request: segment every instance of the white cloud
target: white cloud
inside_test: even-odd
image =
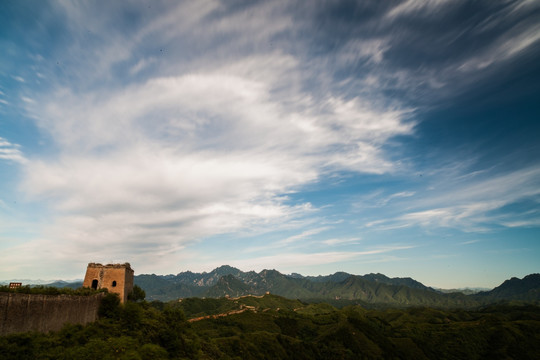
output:
[[[387,19],[392,19],[413,14],[426,16],[433,15],[434,12],[441,12],[446,5],[451,4],[456,2],[456,0],[407,0],[391,9],[385,16]]]
[[[442,99],[481,85],[493,77],[497,77],[495,70],[515,65],[513,61],[534,52],[539,40],[540,32],[538,22],[535,17],[539,7],[538,1],[512,1],[496,7],[490,3],[481,4],[477,13],[480,20],[472,23],[468,17],[454,17],[459,11],[468,11],[466,2],[457,0],[405,0],[390,8],[377,22],[377,26],[368,27],[370,31],[361,31],[343,46],[337,49],[335,66],[341,71],[349,71],[358,72],[360,79],[344,80],[360,94],[367,88],[372,94],[377,89],[382,92],[400,89],[421,103],[428,103],[435,99]],[[404,49],[403,43],[411,42],[410,48]],[[410,25],[418,23],[426,24],[420,27]],[[416,65],[408,64],[412,58]],[[440,57],[446,52],[443,61]],[[441,23],[444,29],[436,25]],[[473,47],[467,44],[479,44]],[[403,58],[410,60],[402,62]]]
[[[401,191],[403,192],[398,192],[382,198],[378,200],[376,206],[385,206],[390,202],[397,199],[407,198],[411,197],[415,195],[415,191]]]
[[[365,61],[366,59],[378,65],[383,60],[384,52],[390,48],[390,46],[387,39],[364,40],[354,39],[350,41],[343,47],[338,55],[341,65],[349,66],[354,65],[360,61]]]
[[[484,202],[471,203],[460,205],[408,213],[400,217],[398,221],[409,226],[418,225],[425,227],[452,227],[467,231],[477,231],[488,230],[483,223],[489,221],[485,214],[490,211],[497,209],[504,205],[504,202],[494,201],[482,201]]]
[[[218,1],[184,2],[147,19],[127,34],[110,24],[111,18],[87,15],[97,11],[93,6],[75,6],[69,2],[60,2],[73,34],[73,41],[65,50],[70,60],[64,71],[71,76],[60,79],[44,71],[51,87],[45,92],[28,92],[24,105],[44,133],[51,137],[59,156],[55,158],[35,156],[28,161],[11,143],[0,147],[0,158],[25,163],[23,191],[34,199],[47,201],[54,216],[43,237],[24,250],[39,253],[44,245],[56,255],[84,258],[101,252],[93,249],[107,246],[112,257],[170,256],[177,260],[188,245],[205,237],[296,220],[314,209],[308,202],[293,203],[283,197],[338,170],[374,174],[395,173],[397,166],[383,149],[394,136],[412,134],[415,124],[409,120],[413,110],[373,99],[390,82],[399,89],[430,80],[430,73],[416,78],[411,73],[395,71],[385,75],[385,55],[392,43],[388,37],[351,41],[336,55],[339,66],[355,65],[357,61],[367,62],[374,69],[365,80],[366,88],[344,96],[341,87],[325,72],[326,58],[307,62],[301,49],[290,51],[269,44],[295,29],[295,23],[281,3],[270,2],[221,16],[227,11]],[[412,203],[410,211],[390,221],[371,221],[371,227],[388,226],[478,226],[485,214],[517,199],[505,199],[499,183],[484,182],[477,187],[461,188],[467,195],[454,191],[450,199],[443,196],[433,199],[408,191],[378,197],[380,207],[406,199]],[[515,32],[496,45],[497,58],[517,53],[537,41],[530,30]],[[447,2],[436,1],[424,2],[406,1],[387,14],[391,18],[441,9]],[[302,241],[327,229],[319,225],[282,241],[284,247]],[[356,239],[326,239],[327,246],[346,244]],[[79,35],[89,32],[98,46],[88,46]],[[504,199],[497,202],[489,201],[488,187]],[[112,15],[122,11],[121,5],[109,4],[107,9]],[[439,76],[430,83],[442,86]],[[166,50],[164,54],[155,53],[159,47]],[[510,39],[522,39],[511,46]]]
[[[360,97],[344,99],[338,94],[315,95],[303,87],[302,81],[309,74],[300,59],[277,50],[234,53],[213,60],[189,61],[171,50],[168,56],[177,57],[178,61],[155,60],[154,55],[134,58],[134,51],[150,34],[164,33],[164,37],[175,38],[186,36],[175,26],[186,27],[179,21],[170,22],[166,15],[149,24],[125,42],[116,34],[95,51],[103,59],[83,71],[93,73],[93,78],[76,87],[57,84],[49,92],[32,94],[33,103],[27,103],[27,108],[43,131],[50,135],[58,147],[59,155],[56,159],[36,157],[27,164],[22,189],[34,199],[47,201],[56,216],[46,232],[46,240],[35,242],[31,251],[38,253],[45,244],[63,257],[69,254],[79,259],[101,254],[97,249],[107,247],[110,256],[138,259],[166,254],[172,259],[179,259],[185,246],[209,236],[265,226],[294,220],[314,210],[309,203],[290,203],[283,196],[319,179],[329,171],[342,170],[379,174],[394,171],[394,164],[386,158],[383,148],[390,137],[412,133],[413,123],[403,121],[409,112],[398,107],[387,109]],[[98,79],[108,80],[118,62],[133,64],[127,70],[133,74],[145,73],[146,78],[119,86],[100,85]],[[281,31],[291,24],[284,18],[281,23],[259,29],[253,24],[251,32],[239,34],[238,46],[243,47]],[[251,14],[243,13],[231,19],[206,26],[201,39],[223,31],[232,34],[240,31],[239,22]],[[80,59],[78,66],[83,70],[94,55]],[[202,12],[198,21],[216,7],[211,6]]]
[[[476,239],[475,240],[471,240],[459,243],[461,244],[459,245],[469,245],[477,243],[482,241],[483,240]]]
[[[366,226],[381,229],[394,229],[413,226],[420,226],[428,228],[449,227],[459,229],[463,231],[479,232],[492,231],[494,226],[504,226],[508,227],[537,225],[539,220],[537,211],[526,214],[520,213],[514,214],[509,212],[502,214],[497,211],[504,207],[518,203],[523,200],[533,200],[540,195],[540,167],[531,167],[504,174],[486,176],[482,178],[458,177],[458,184],[447,184],[443,181],[438,183],[433,191],[410,202],[408,208],[414,210],[390,219],[381,219],[370,222]]]
[[[329,229],[329,227],[321,227],[319,228],[311,229],[304,231],[300,234],[294,235],[282,240],[277,243],[279,245],[286,245],[310,238],[311,236],[316,235]]]
[[[22,164],[24,164],[28,161],[20,150],[20,146],[18,144],[14,144],[1,137],[0,138],[0,159],[5,160],[11,161]]]
[[[380,255],[413,248],[415,246],[390,245],[390,246],[373,249],[371,250],[342,252],[338,251],[309,253],[282,253],[274,255],[264,256],[255,258],[236,260],[231,260],[231,265],[243,269],[251,269],[258,271],[265,269],[279,269],[282,271],[293,271],[299,267],[339,263],[356,259],[361,259],[364,261],[375,255]]]
[[[361,238],[334,238],[330,239],[324,240],[321,243],[328,246],[345,245],[355,244],[362,240]]]
[[[147,58],[149,59],[144,58],[140,60],[135,65],[131,67],[129,71],[131,75],[135,75],[138,73],[151,65],[155,64],[158,60],[154,57]]]
[[[459,66],[458,70],[465,72],[471,72],[481,70],[493,65],[510,59],[518,55],[525,50],[535,44],[540,40],[540,25],[535,26],[519,27],[509,32],[503,36],[496,42],[486,50],[474,55]]]

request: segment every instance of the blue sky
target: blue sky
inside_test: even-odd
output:
[[[256,272],[266,268],[312,275],[345,271],[357,274],[380,272],[390,276],[408,276],[437,287],[495,286],[508,278],[540,271],[540,65],[540,3],[536,1],[340,1],[324,2],[286,1],[131,1],[116,2],[16,1],[0,3],[0,252],[0,279],[26,278],[63,279],[82,278],[87,262],[130,262],[137,273],[169,274],[187,270],[209,271],[223,263]]]

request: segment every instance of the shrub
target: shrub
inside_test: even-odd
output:
[[[120,303],[120,299],[118,295],[113,293],[108,293],[102,300],[97,314],[101,317],[110,318],[117,318],[119,314]]]
[[[128,300],[133,301],[135,302],[144,300],[146,296],[146,294],[144,290],[137,285],[134,285],[133,289],[128,295]]]

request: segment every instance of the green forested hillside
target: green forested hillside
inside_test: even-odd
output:
[[[275,296],[210,299],[193,298],[169,303],[154,302],[131,303],[121,306],[113,295],[109,295],[100,312],[102,316],[97,322],[86,326],[67,325],[61,332],[46,334],[30,333],[13,335],[0,338],[0,359],[320,359],[497,359],[501,358],[524,359],[540,359],[540,308],[536,306],[516,306],[502,305],[473,310],[437,310],[425,307],[401,309],[368,310],[358,305],[337,309],[327,304],[308,304]]]
[[[162,300],[169,300],[184,297],[200,296],[206,289],[206,288],[175,281],[158,275],[153,274],[151,275],[140,275],[135,277],[135,283],[142,288],[146,292],[149,299]]]

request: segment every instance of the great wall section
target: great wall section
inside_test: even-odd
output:
[[[65,295],[53,295],[10,293],[0,293],[0,335],[31,331],[47,332],[60,330],[66,323],[79,324],[86,324],[95,321],[98,316],[98,311],[101,300],[104,295],[103,293],[87,296]]]
[[[0,336],[15,333],[31,331],[46,332],[59,330],[67,323],[83,325],[97,320],[99,307],[102,299],[105,295],[101,293],[86,296],[72,295],[59,295],[29,294],[14,292],[0,292]],[[129,263],[119,264],[109,264],[89,263],[84,280],[83,287],[95,289],[107,289],[109,293],[113,293],[118,295],[121,303],[126,303],[129,294],[133,289],[134,272]],[[20,286],[20,283],[12,283]]]

